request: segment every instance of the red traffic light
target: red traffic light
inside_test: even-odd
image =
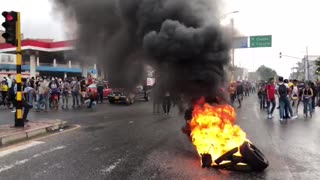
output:
[[[8,21],[13,21],[17,20],[17,12],[13,12],[15,11],[8,12],[4,11],[2,14],[2,16],[4,16],[7,22]]]
[[[15,20],[14,19],[14,18],[9,12],[6,16],[6,20],[9,21]]]

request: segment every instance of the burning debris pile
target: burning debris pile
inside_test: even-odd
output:
[[[236,115],[233,107],[229,105],[224,105],[220,104],[212,105],[206,102],[204,98],[201,98],[193,107],[191,111],[193,116],[186,116],[187,122],[187,131],[201,158],[202,167],[214,167],[223,169],[243,171],[252,171],[250,170],[260,171],[264,170],[268,165],[268,161],[264,156],[246,137],[246,133],[238,126],[234,124]]]
[[[191,136],[199,154],[205,159],[203,165],[221,165],[209,159],[219,159],[220,156],[237,147],[242,146],[247,142],[246,135],[238,126],[233,125],[235,117],[234,109],[226,104],[228,100],[226,91],[220,91],[228,81],[226,70],[230,64],[231,32],[227,27],[221,27],[219,18],[221,7],[221,0],[92,0],[88,1],[80,0],[54,0],[55,10],[61,11],[64,17],[66,25],[77,35],[76,49],[85,56],[96,57],[98,66],[107,71],[110,84],[114,87],[132,88],[143,80],[142,66],[147,64],[155,68],[157,76],[156,83],[160,93],[170,92],[172,96],[179,97],[183,96],[185,101],[191,103],[192,98],[198,100],[202,97],[208,97],[217,104],[213,105],[207,101],[200,106],[194,106],[193,116],[190,120]],[[234,160],[231,162],[242,160],[243,151],[237,151],[230,156]],[[254,147],[247,145],[248,149]],[[248,161],[244,155],[243,160]]]

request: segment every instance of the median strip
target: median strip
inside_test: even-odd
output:
[[[24,128],[17,128],[11,125],[0,125],[0,147],[3,146],[11,144],[25,140],[30,139],[37,136],[56,131],[56,130],[64,128],[66,126],[66,122],[58,119],[54,119],[56,120],[46,120],[32,121],[28,122]]]

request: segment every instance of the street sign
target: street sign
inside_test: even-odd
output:
[[[248,48],[248,37],[236,37],[234,38],[233,39],[233,48]]]
[[[272,36],[270,35],[266,35],[264,36],[250,36],[250,48],[268,47],[272,47]]]

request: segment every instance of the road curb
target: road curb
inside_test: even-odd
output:
[[[45,126],[38,128],[31,129],[27,130],[23,130],[23,129],[19,132],[13,133],[0,137],[0,147],[3,146],[11,144],[25,140],[27,140],[34,137],[45,134],[50,133],[59,129],[66,127],[66,121],[58,120],[56,121],[58,122],[51,124],[49,124]]]

